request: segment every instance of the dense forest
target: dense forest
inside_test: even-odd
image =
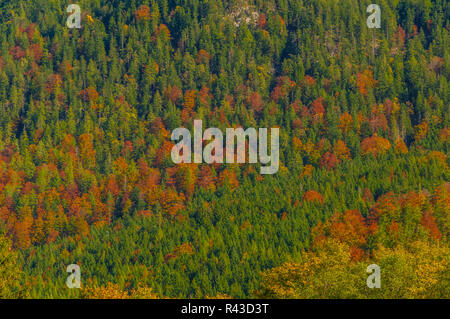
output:
[[[369,29],[367,24],[369,0],[202,0],[34,0],[0,0],[0,298],[450,298],[450,175],[448,154],[450,143],[450,2],[443,0],[376,0],[381,9],[381,28]],[[280,170],[274,175],[260,175],[260,164],[173,164],[171,132],[178,127],[192,128],[194,119],[201,119],[206,127],[280,128]],[[372,263],[381,266],[381,289],[368,289],[366,267]],[[66,266],[77,263],[81,270],[81,289],[68,289]],[[73,2],[81,7],[81,28],[67,28],[67,6]]]

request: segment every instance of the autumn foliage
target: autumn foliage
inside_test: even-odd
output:
[[[391,147],[390,141],[386,139],[378,136],[376,134],[371,137],[369,137],[365,139],[361,142],[361,146],[362,154],[363,155],[371,154],[375,156],[386,153]]]

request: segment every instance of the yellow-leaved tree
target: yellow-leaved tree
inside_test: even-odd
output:
[[[12,248],[11,241],[7,238],[0,235],[0,299],[9,299],[26,298],[26,291],[20,286],[20,281],[22,277],[22,271],[17,260],[17,254]]]

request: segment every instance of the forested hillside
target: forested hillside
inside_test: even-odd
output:
[[[449,168],[450,124],[450,3],[445,0],[376,0],[381,9],[381,29],[368,29],[366,8],[373,1],[285,0],[228,1],[216,0],[75,0],[81,9],[81,28],[68,29],[66,8],[72,1],[42,0],[0,0],[0,262],[0,297],[63,298],[265,297],[276,298],[449,298],[450,172]],[[205,127],[280,128],[280,170],[274,175],[260,175],[259,164],[173,164],[171,131],[179,127],[192,128],[194,119],[201,119]],[[366,267],[375,263],[382,267],[382,289],[368,289]],[[81,289],[68,289],[66,266],[77,263],[81,269]]]

